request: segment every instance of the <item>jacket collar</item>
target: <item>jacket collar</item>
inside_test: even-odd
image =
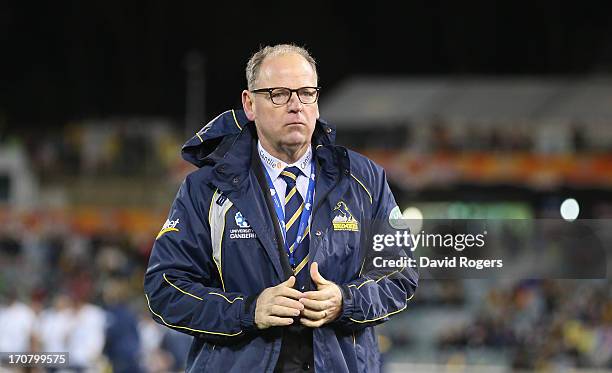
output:
[[[241,110],[228,110],[215,118],[207,124],[182,146],[182,154],[183,158],[198,167],[213,167],[211,182],[222,191],[239,189],[248,176],[252,151],[253,139],[257,139],[255,124],[247,119],[245,113]],[[314,158],[317,163],[318,169],[328,175],[336,175],[348,167],[348,158],[344,149],[334,145],[336,133],[335,127],[320,118],[316,123],[312,141],[314,152]]]
[[[231,148],[234,141],[243,133],[245,128],[250,126],[254,127],[254,123],[249,121],[243,110],[229,110],[222,113],[209,122],[184,144],[181,151],[184,159],[189,162],[200,168],[208,164],[214,164],[220,158]],[[318,119],[316,124],[312,142],[315,147],[319,145],[333,145],[335,141],[336,131],[335,127],[322,119]],[[256,133],[251,132],[249,134],[256,137]]]

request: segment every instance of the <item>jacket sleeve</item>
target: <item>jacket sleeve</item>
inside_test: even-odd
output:
[[[398,230],[392,228],[390,222],[393,212],[398,213],[399,209],[389,187],[383,170],[379,167],[373,166],[374,177],[370,178],[375,186],[372,193],[364,198],[370,197],[372,202],[372,220],[366,235],[365,246],[361,251],[365,252],[363,264],[357,279],[345,284],[340,285],[343,295],[343,305],[341,316],[333,323],[342,328],[354,331],[386,321],[389,317],[402,311],[407,307],[407,302],[414,296],[418,283],[418,270],[409,266],[401,267],[380,267],[381,259],[374,261],[376,257],[394,260],[412,258],[412,253],[409,246],[395,246],[385,247],[379,251],[373,250],[372,239],[374,235],[387,234],[395,234]]]
[[[198,185],[197,192],[189,176],[181,186],[173,204],[167,220],[154,243],[144,281],[145,297],[154,320],[161,324],[182,332],[197,336],[213,343],[232,343],[249,332],[256,329],[254,322],[255,298],[240,293],[224,291],[221,275],[212,254],[210,228],[207,216],[212,197],[205,199],[202,192],[206,187]]]

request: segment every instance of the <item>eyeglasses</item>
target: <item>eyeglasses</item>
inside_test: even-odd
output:
[[[272,88],[263,88],[250,91],[253,93],[268,93],[271,101],[277,105],[284,105],[288,103],[294,91],[296,93],[301,103],[306,104],[312,104],[318,101],[320,87],[303,87],[295,89],[292,89],[284,87],[276,87]]]

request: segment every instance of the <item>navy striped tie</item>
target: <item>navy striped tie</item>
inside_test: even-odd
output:
[[[287,242],[290,246],[289,251],[293,252],[294,260],[291,264],[298,283],[305,284],[309,277],[307,270],[303,270],[306,266],[308,261],[310,224],[308,224],[304,232],[304,238],[297,247],[295,243],[300,222],[301,215],[304,208],[304,202],[302,197],[298,191],[296,185],[297,177],[301,174],[301,170],[294,166],[285,168],[280,175],[287,184],[285,196],[285,218],[286,238]]]

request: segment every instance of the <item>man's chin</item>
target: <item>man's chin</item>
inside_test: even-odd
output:
[[[299,148],[303,146],[307,143],[309,142],[306,136],[301,133],[298,134],[296,133],[290,135],[285,137],[283,142],[286,146],[291,147]]]
[[[310,143],[303,138],[302,138],[298,141],[294,140],[296,139],[290,139],[293,141],[286,141],[282,143],[283,148],[290,150],[293,152],[296,152],[300,150]]]

